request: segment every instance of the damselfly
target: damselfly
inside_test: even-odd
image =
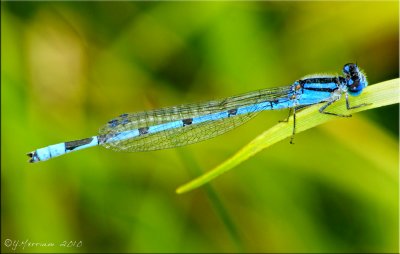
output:
[[[195,143],[220,135],[244,123],[261,111],[285,109],[290,108],[289,117],[293,111],[293,128],[291,144],[296,130],[296,111],[315,104],[324,103],[319,110],[320,113],[344,117],[348,117],[352,115],[337,114],[326,111],[327,107],[345,95],[347,110],[367,105],[363,104],[350,106],[348,95],[357,96],[368,85],[365,74],[354,64],[350,63],[343,66],[343,76],[335,75],[311,75],[296,81],[291,86],[265,89],[223,99],[194,104],[189,104],[135,113],[123,114],[110,121],[100,129],[98,136],[56,144],[41,148],[27,154],[30,158],[29,162],[35,162],[47,160],[67,153],[98,145],[117,151],[127,151],[131,152],[148,151],[177,147]]]

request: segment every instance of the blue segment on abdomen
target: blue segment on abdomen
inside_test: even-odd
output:
[[[59,156],[65,153],[65,143],[58,143],[60,144],[51,145],[47,147],[38,149],[36,150],[36,154],[40,161],[48,160],[49,159],[53,157]]]
[[[295,101],[291,99],[285,98],[280,98],[277,102],[273,103],[273,108],[271,109],[284,109],[294,107],[295,103]]]
[[[254,112],[256,112],[264,110],[269,110],[271,109],[270,104],[270,102],[264,102],[260,103],[248,106],[240,107],[237,110],[237,115],[246,114]]]
[[[139,130],[137,129],[132,129],[134,130],[124,131],[119,133],[112,137],[106,140],[108,141],[105,142],[110,143],[112,142],[124,140],[136,137],[139,135]]]
[[[193,119],[192,124],[197,124],[209,121],[213,121],[223,119],[228,117],[228,113],[227,111],[223,111],[223,112],[214,113],[212,114],[195,117]]]
[[[37,158],[41,161],[47,160],[51,158],[55,157],[74,151],[79,150],[98,145],[98,140],[97,136],[93,136],[92,138],[93,138],[91,142],[84,145],[78,146],[71,150],[66,149],[66,147],[65,143],[61,143],[42,148],[36,150],[36,154]]]
[[[149,127],[148,133],[156,133],[162,131],[176,128],[183,127],[183,124],[181,120],[177,120],[177,121],[170,122],[158,125],[152,126]]]
[[[237,114],[245,114],[267,110],[272,110],[289,108],[294,106],[294,101],[288,98],[280,98],[273,101],[267,101],[252,105],[243,107],[239,107],[237,111]]]

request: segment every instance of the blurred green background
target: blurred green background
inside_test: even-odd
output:
[[[286,117],[287,111],[265,112],[250,122],[220,137],[198,144],[176,149],[144,153],[117,153],[101,148],[94,148],[74,153],[41,163],[29,164],[25,154],[37,148],[57,143],[96,135],[98,128],[118,114],[225,97],[262,88],[288,85],[307,74],[326,72],[340,73],[344,63],[356,62],[365,70],[371,84],[399,77],[399,2],[59,2],[1,2],[1,228],[2,252],[328,252],[398,252],[398,170],[399,164],[398,120],[398,105],[363,112],[350,119],[340,119],[296,135],[296,145],[289,145],[289,140],[269,148],[213,182],[210,186],[182,195],[175,194],[175,188],[222,162],[259,134]],[[8,240],[40,243],[83,242],[81,247],[69,247],[8,246]]]

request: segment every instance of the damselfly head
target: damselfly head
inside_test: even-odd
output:
[[[368,84],[365,74],[360,70],[356,64],[352,63],[349,63],[343,66],[343,73],[345,74],[346,78],[346,83],[348,90],[349,94],[354,96],[359,95],[362,91]]]

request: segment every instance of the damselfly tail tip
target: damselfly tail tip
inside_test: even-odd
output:
[[[30,159],[27,161],[31,163],[37,162],[37,158],[35,150],[34,152],[31,152],[27,153],[27,155]]]

